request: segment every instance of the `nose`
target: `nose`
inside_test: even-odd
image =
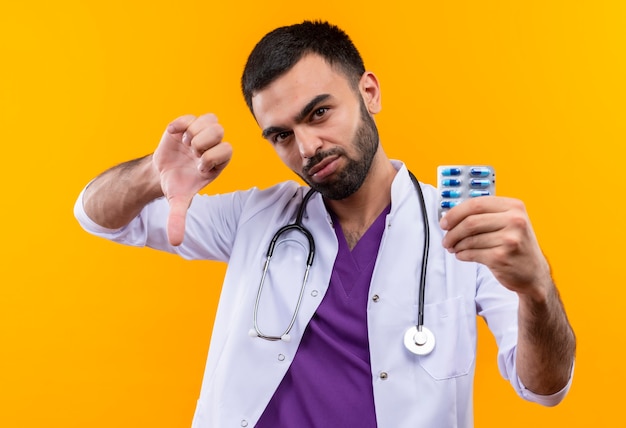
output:
[[[322,148],[323,142],[313,131],[309,130],[302,129],[294,130],[294,134],[299,150],[300,154],[302,158],[307,159],[312,157]]]

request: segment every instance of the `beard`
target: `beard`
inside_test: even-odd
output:
[[[362,185],[370,169],[379,144],[379,134],[375,123],[361,99],[361,123],[352,140],[352,145],[356,148],[359,158],[355,159],[348,157],[343,148],[336,148],[323,152],[316,153],[303,169],[301,177],[312,188],[320,193],[325,197],[332,200],[342,200],[354,194]],[[342,155],[347,161],[345,167],[337,173],[334,179],[319,183],[310,182],[305,178],[312,167],[330,155]]]

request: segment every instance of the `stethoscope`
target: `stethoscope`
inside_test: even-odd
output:
[[[257,337],[271,341],[281,340],[287,342],[291,341],[290,332],[294,325],[302,302],[310,269],[315,255],[315,246],[314,239],[310,231],[303,226],[302,220],[308,201],[316,191],[311,188],[305,195],[298,210],[295,223],[283,226],[273,236],[268,247],[254,307],[253,320],[254,325],[249,334],[253,337]],[[307,238],[309,250],[302,282],[296,306],[289,323],[281,335],[271,335],[263,333],[259,327],[258,318],[259,306],[265,281],[275,247],[280,237],[287,232],[296,230]],[[424,228],[424,246],[422,256],[418,300],[418,311],[417,324],[408,328],[404,335],[404,345],[408,350],[417,355],[428,355],[435,347],[435,338],[432,332],[424,326],[424,311],[425,289],[430,234],[425,201],[421,187],[413,174],[409,171],[410,177],[419,196]]]

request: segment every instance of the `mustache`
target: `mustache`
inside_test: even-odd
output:
[[[344,151],[340,148],[336,147],[329,150],[323,152],[319,152],[309,159],[307,163],[303,168],[303,172],[307,175],[309,175],[309,171],[315,166],[321,162],[326,158],[330,156],[339,155],[343,155]]]

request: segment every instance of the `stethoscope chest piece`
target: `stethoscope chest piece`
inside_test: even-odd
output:
[[[417,326],[413,326],[405,332],[404,339],[404,345],[409,351],[417,355],[427,355],[434,349],[435,343],[435,338],[430,330],[423,326],[419,330]]]

